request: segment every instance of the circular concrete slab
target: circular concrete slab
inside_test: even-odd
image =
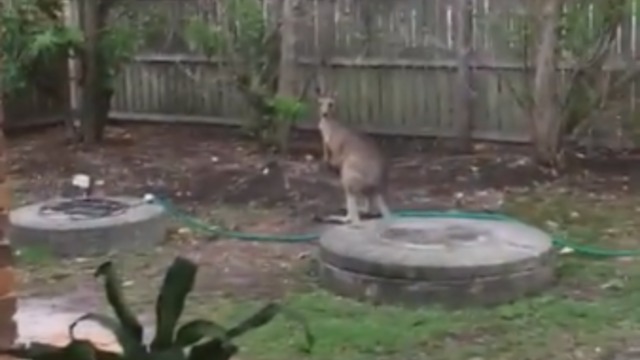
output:
[[[164,210],[160,205],[144,202],[141,198],[125,197],[108,197],[104,198],[93,198],[76,201],[67,199],[53,199],[15,209],[10,214],[10,239],[16,248],[30,247],[42,249],[54,255],[65,257],[90,256],[101,255],[112,251],[158,245],[165,238],[167,222]]]
[[[338,226],[326,231],[320,239],[319,260],[319,271],[321,282],[329,289],[346,296],[375,301],[418,305],[434,302],[442,302],[449,305],[464,304],[488,304],[504,302],[543,288],[553,281],[552,252],[552,241],[548,235],[537,229],[523,224],[497,221],[449,218],[397,218],[386,225],[383,220],[366,221],[361,229],[344,226]]]

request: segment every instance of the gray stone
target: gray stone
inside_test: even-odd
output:
[[[47,215],[41,212],[42,206],[53,204],[62,199],[53,199],[43,202],[29,205],[13,210],[10,214],[10,239],[15,248],[36,248],[43,249],[56,256],[67,257],[96,256],[119,250],[132,250],[159,245],[165,239],[167,227],[167,218],[163,209],[160,205],[142,202],[142,198],[124,197],[108,197],[107,199],[119,201],[130,206],[124,210],[104,217],[90,218],[72,218],[61,214]]]
[[[344,226],[337,226],[326,231],[320,238],[318,256],[318,274],[322,285],[337,294],[376,303],[392,303],[418,306],[422,304],[439,303],[453,306],[477,304],[482,305],[498,304],[538,292],[553,282],[553,251],[551,238],[540,230],[523,224],[500,221],[445,218],[396,218],[386,225],[383,220],[366,221],[361,229]]]

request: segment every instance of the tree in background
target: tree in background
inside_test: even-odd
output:
[[[513,49],[523,62],[525,71],[533,70],[533,81],[527,81],[521,90],[511,89],[528,118],[531,139],[535,156],[539,163],[554,166],[562,166],[567,141],[584,133],[586,128],[593,128],[598,119],[610,120],[612,114],[621,106],[618,100],[638,74],[638,69],[631,58],[623,76],[615,77],[604,66],[615,44],[618,29],[625,19],[631,16],[634,0],[606,0],[596,1],[570,0],[525,0],[516,15],[518,26],[506,32],[503,26],[500,31],[508,34],[510,42],[514,43]]]
[[[187,41],[192,49],[220,63],[221,73],[229,75],[213,81],[231,81],[251,110],[250,119],[243,128],[251,135],[257,138],[264,144],[282,151],[287,151],[289,134],[292,124],[303,116],[306,108],[300,100],[301,94],[297,99],[298,85],[296,81],[294,52],[295,40],[295,0],[288,0],[273,2],[280,5],[280,18],[273,22],[263,15],[261,0],[230,0],[220,4],[219,16],[215,24],[198,16],[189,20],[184,32]]]
[[[80,131],[76,132],[79,141],[91,144],[96,143],[102,140],[107,123],[115,88],[115,82],[123,66],[130,61],[143,45],[148,37],[158,32],[162,24],[162,17],[155,13],[136,11],[134,1],[110,0],[100,0],[96,1],[79,1],[81,26],[84,37],[84,42],[78,53],[80,59],[81,69],[80,81],[82,89]]]
[[[107,121],[116,78],[124,64],[135,55],[144,42],[145,38],[159,27],[157,15],[139,12],[131,8],[136,3],[118,0],[73,1],[79,8],[81,21],[80,28],[69,26],[64,23],[62,0],[8,0],[0,5],[0,50],[4,55],[4,66],[0,74],[5,95],[18,96],[23,92],[34,88],[59,101],[66,101],[64,94],[60,94],[59,79],[50,75],[71,55],[80,59],[81,70],[79,81],[82,91],[80,122],[70,129],[77,141],[91,144],[101,141]],[[50,79],[56,79],[53,84]]]
[[[26,96],[30,96],[34,90],[48,98],[59,103],[66,100],[66,96],[60,89],[59,82],[67,80],[54,75],[66,59],[67,54],[72,50],[78,49],[82,42],[82,36],[79,31],[64,26],[62,13],[63,9],[60,1],[54,0],[22,0],[18,1],[4,1],[0,7],[0,52],[3,56],[3,66],[0,72],[0,81],[3,90],[2,95],[11,98]]]

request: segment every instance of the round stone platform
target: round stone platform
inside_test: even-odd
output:
[[[128,197],[105,197],[100,198],[54,199],[18,208],[10,212],[10,239],[15,248],[34,248],[41,249],[53,255],[64,257],[93,256],[102,255],[113,251],[138,249],[143,247],[156,246],[166,237],[167,219],[164,210],[160,205],[146,202],[140,198]]]
[[[540,291],[552,283],[554,277],[552,240],[548,235],[537,229],[523,224],[500,221],[447,218],[395,218],[386,227],[382,219],[364,222],[360,229],[343,226],[337,226],[328,230],[322,235],[318,254],[319,276],[322,285],[337,294],[375,303],[386,303],[416,306],[437,303],[455,307],[469,305],[491,305],[503,303]]]

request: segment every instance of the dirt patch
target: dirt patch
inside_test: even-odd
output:
[[[334,211],[343,206],[343,198],[334,176],[318,167],[319,141],[308,133],[295,136],[289,156],[273,156],[264,153],[255,145],[227,129],[199,126],[130,125],[110,129],[106,144],[90,149],[66,145],[62,129],[54,128],[9,138],[11,170],[17,203],[28,203],[58,194],[74,173],[85,172],[105,181],[104,192],[111,194],[142,195],[149,192],[168,197],[183,209],[198,216],[234,229],[263,233],[307,232],[313,225],[310,219],[315,215]],[[472,156],[452,155],[433,146],[425,140],[386,142],[385,146],[394,156],[389,204],[394,208],[428,209],[458,206],[478,208],[498,206],[504,193],[544,183],[553,182],[583,188],[587,191],[621,192],[636,191],[640,182],[640,167],[625,162],[617,167],[610,161],[590,163],[583,160],[561,175],[554,176],[534,166],[519,148],[499,149],[485,147]],[[309,244],[281,245],[233,241],[207,242],[207,236],[176,228],[172,247],[162,250],[160,255],[141,257],[129,269],[139,268],[157,275],[176,253],[196,254],[202,264],[199,287],[230,295],[257,296],[278,296],[293,286],[301,286],[305,263],[304,256],[312,249]],[[42,286],[41,276],[30,274],[26,285]],[[77,285],[79,275],[71,271],[60,278]]]

